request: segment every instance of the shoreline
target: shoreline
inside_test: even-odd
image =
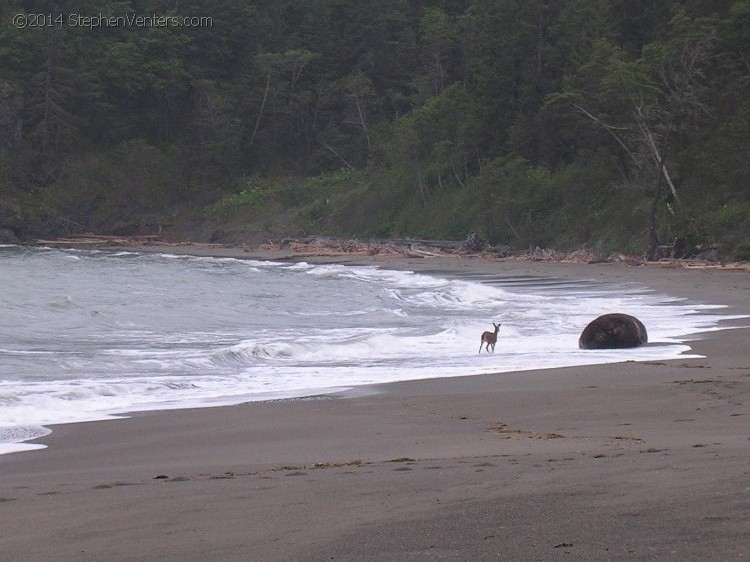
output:
[[[748,522],[750,363],[748,319],[728,322],[734,329],[706,333],[688,344],[706,358],[603,365],[391,383],[353,392],[343,400],[334,394],[309,399],[247,403],[235,406],[139,413],[126,419],[55,426],[46,449],[0,456],[0,509],[4,510],[0,546],[13,560],[97,560],[118,557],[129,560],[282,559],[388,560],[589,559],[650,559],[669,556],[683,560],[746,559]],[[457,257],[290,256],[298,261],[353,263],[424,272],[504,273],[633,282],[696,302],[727,305],[726,313],[748,313],[750,276],[738,271],[627,266],[622,264],[573,264],[495,261]],[[234,250],[243,256],[218,256],[268,260],[270,255]],[[37,529],[49,530],[40,542]]]
[[[322,237],[312,237],[308,239],[285,239],[279,242],[268,242],[251,246],[244,244],[229,245],[217,243],[182,241],[178,242],[166,241],[156,235],[141,235],[129,237],[122,237],[94,234],[85,234],[57,239],[37,239],[33,246],[48,246],[71,249],[78,248],[145,252],[220,257],[229,257],[283,261],[298,261],[303,259],[340,261],[345,258],[357,261],[386,260],[405,258],[464,258],[495,262],[526,263],[624,264],[634,266],[698,269],[718,269],[726,271],[742,271],[750,273],[750,262],[719,262],[700,259],[683,259],[665,258],[658,261],[651,261],[621,254],[611,254],[605,259],[585,249],[568,252],[562,252],[538,248],[501,254],[488,249],[465,248],[465,243],[453,241],[416,240],[410,239],[388,240],[331,239]]]
[[[503,279],[498,274],[497,268],[509,269],[513,272],[523,271],[522,277],[537,278],[548,280],[582,279],[585,272],[593,272],[592,267],[612,269],[624,273],[647,265],[630,261],[591,263],[579,260],[561,261],[557,259],[532,260],[512,257],[490,259],[486,256],[474,253],[462,254],[457,253],[429,254],[423,251],[409,255],[401,252],[382,252],[375,254],[349,251],[311,252],[306,253],[262,247],[251,250],[247,248],[227,247],[218,244],[184,243],[164,245],[154,242],[129,245],[120,243],[115,246],[102,246],[98,241],[95,248],[82,245],[67,246],[65,240],[56,246],[61,248],[149,254],[156,254],[282,262],[307,262],[315,264],[339,264],[356,267],[376,267],[388,270],[406,270],[417,273],[462,279],[468,272],[472,281],[481,283],[485,280]],[[233,406],[238,404],[303,399],[325,396],[341,397],[361,393],[372,393],[371,388],[386,386],[394,381],[378,383],[360,383],[285,392],[281,391],[269,393],[262,397],[216,397],[208,399],[205,404],[161,406],[157,405],[131,410],[126,409],[79,421],[59,421],[46,423],[37,437],[28,438],[16,444],[10,443],[4,450],[0,444],[0,455],[33,450],[46,447],[36,443],[43,439],[57,426],[121,419],[153,412]],[[694,357],[691,350],[681,352],[678,358],[642,358],[624,359],[620,361],[678,360]],[[479,376],[487,372],[405,379],[413,381],[452,377]],[[562,364],[554,366],[514,369],[518,371],[560,369],[570,365]],[[686,268],[685,264],[661,263],[656,268]],[[690,333],[685,341],[700,338],[711,331]],[[723,271],[739,271],[733,264],[730,268],[701,266],[701,269],[719,269]],[[502,368],[493,374],[508,373],[508,369]],[[587,276],[588,281],[599,282],[592,276]],[[724,306],[712,301],[709,306]],[[727,319],[719,322],[731,322],[730,314]],[[591,363],[603,366],[610,363]],[[557,275],[549,275],[553,269]],[[668,289],[662,293],[668,296]]]

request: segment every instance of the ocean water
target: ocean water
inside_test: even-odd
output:
[[[720,328],[721,305],[698,305],[635,285],[496,275],[455,278],[362,266],[322,265],[140,253],[0,246],[0,453],[40,447],[23,442],[46,434],[53,424],[106,419],[136,411],[221,405],[257,400],[298,397],[374,383],[639,360],[690,357],[689,335]],[[581,330],[597,315],[615,311],[633,314],[646,324],[650,343],[635,350],[583,351],[576,346]],[[492,329],[491,321],[502,322],[495,354],[478,353],[481,332]]]

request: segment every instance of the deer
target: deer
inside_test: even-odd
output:
[[[501,325],[500,323],[496,324],[493,321],[493,325],[495,329],[494,332],[486,331],[481,336],[479,352],[481,355],[482,346],[486,344],[486,349],[489,354],[491,346],[493,354],[496,342],[497,342],[498,332]]]

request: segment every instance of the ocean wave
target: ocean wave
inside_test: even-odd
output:
[[[0,427],[0,443],[5,443],[28,440],[37,438],[50,434],[50,429],[39,426],[16,426],[14,427]]]
[[[691,334],[715,329],[724,317],[711,306],[700,306],[631,286],[576,283],[515,278],[503,284],[337,264],[285,263],[189,256],[76,251],[81,259],[71,268],[63,250],[3,252],[0,279],[4,287],[8,328],[0,332],[0,354],[6,359],[0,369],[0,426],[28,427],[103,418],[129,411],[251,400],[263,396],[302,395],[318,389],[430,377],[455,376],[616,361],[677,357],[690,350],[682,341]],[[642,318],[654,344],[632,351],[585,353],[578,350],[577,337],[591,319],[614,308]],[[495,354],[477,353],[481,332],[491,329],[491,322],[502,322]]]

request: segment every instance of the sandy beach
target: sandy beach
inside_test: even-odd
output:
[[[689,345],[706,358],[606,365],[405,382],[304,399],[140,414],[121,420],[54,426],[51,434],[39,440],[47,449],[0,456],[0,561],[63,561],[226,561],[629,560],[746,560],[750,559],[750,332],[750,318],[726,322],[728,329],[701,335]],[[633,282],[698,303],[727,305],[726,314],[750,314],[750,274],[744,271],[616,264],[574,264],[453,257],[405,258],[354,255],[302,257],[306,260],[370,264],[433,273],[513,274]],[[182,247],[181,252],[272,259],[294,259],[282,251],[249,253],[231,249]],[[503,361],[501,340],[494,357]]]

